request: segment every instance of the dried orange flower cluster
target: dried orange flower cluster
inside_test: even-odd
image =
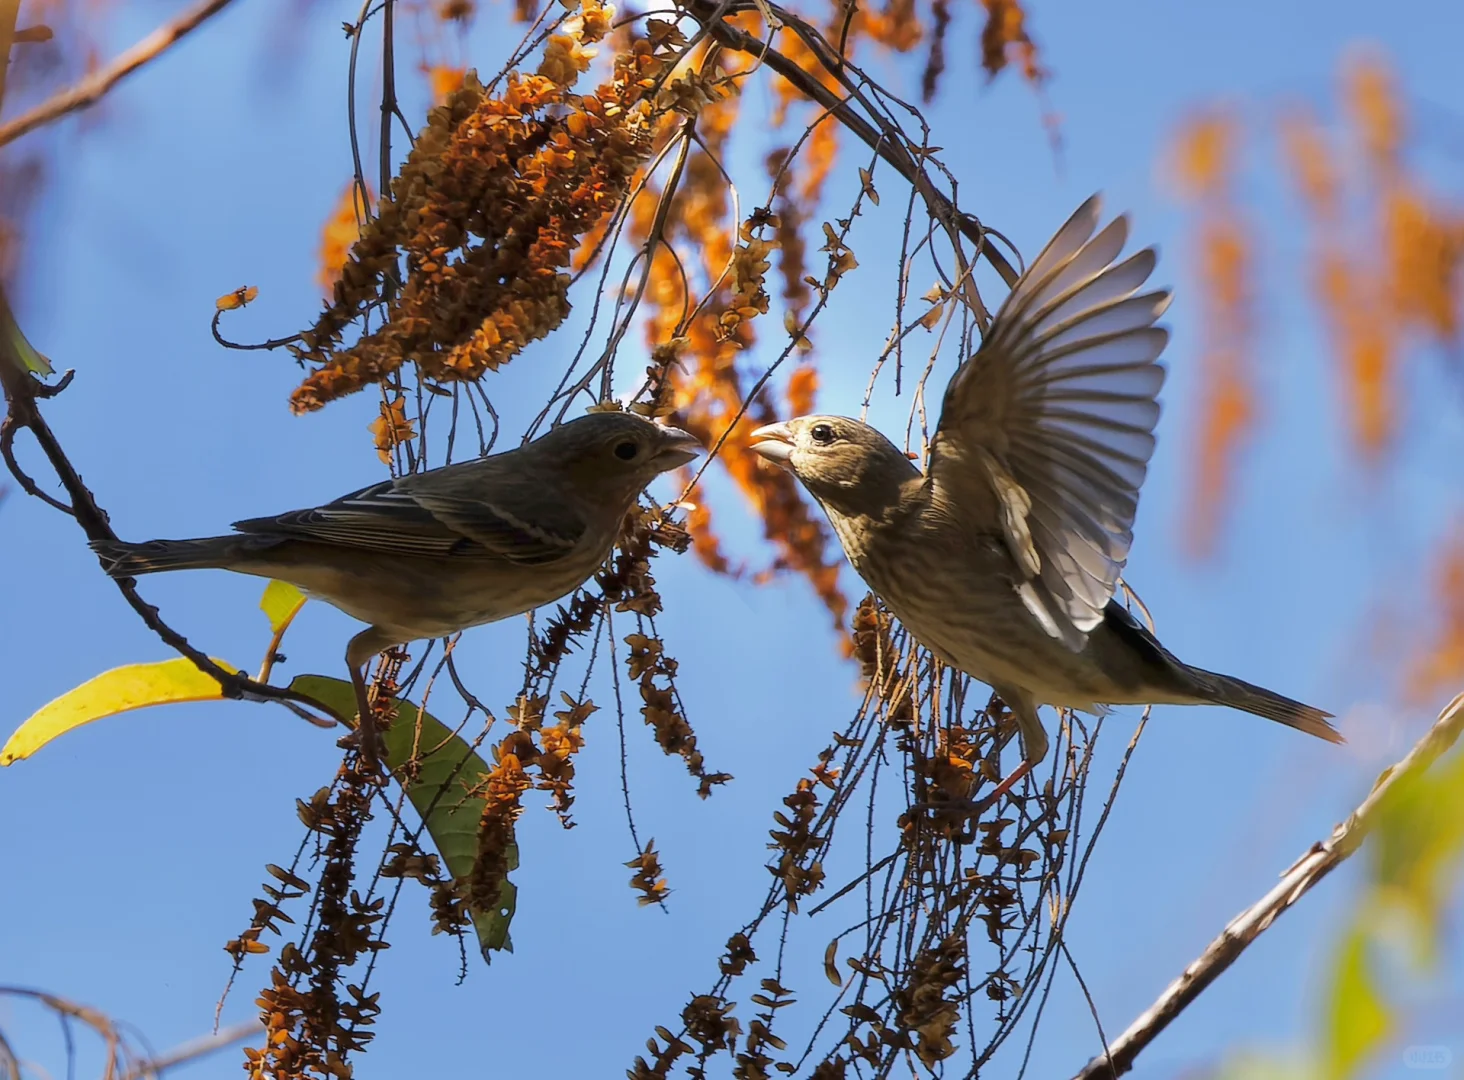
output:
[[[285,944],[271,973],[272,984],[257,999],[268,1037],[263,1048],[246,1050],[245,1071],[256,1080],[300,1080],[307,1076],[327,1076],[345,1080],[352,1074],[348,1056],[364,1048],[373,1034],[368,1030],[379,1010],[375,995],[354,984],[341,985],[341,973],[363,955],[383,947],[374,930],[383,917],[384,898],[363,899],[352,887],[355,851],[363,824],[369,819],[373,780],[349,759],[333,788],[321,788],[309,802],[299,801],[299,816],[308,829],[324,838],[324,859],[314,899],[315,927],[305,950]],[[266,888],[271,902],[256,901],[256,919],[251,928],[228,946],[238,961],[245,953],[261,951],[257,928],[275,929],[272,920],[285,918],[276,905],[285,896],[299,892],[304,883],[288,872],[272,872],[291,892]]]
[[[663,903],[670,893],[658,855],[654,847],[654,840],[648,840],[643,849],[636,857],[624,864],[635,871],[630,880],[630,887],[640,894],[639,901],[641,906]]]
[[[566,815],[573,802],[574,755],[583,747],[582,724],[597,708],[589,699],[578,701],[562,693],[565,709],[555,712],[556,725],[544,725],[546,698],[524,694],[507,712],[516,728],[493,746],[493,764],[484,781],[485,805],[479,827],[477,857],[460,891],[471,913],[493,913],[499,909],[515,838],[514,826],[522,811],[522,795],[531,788],[552,793],[552,804],[566,828],[573,825]]]
[[[501,94],[489,94],[473,74],[430,114],[377,217],[367,223],[344,265],[324,313],[291,350],[314,369],[291,399],[296,411],[308,411],[387,376],[411,362],[431,381],[476,379],[559,325],[569,311],[567,268],[576,245],[624,196],[633,173],[650,152],[660,106],[654,101],[658,77],[674,66],[682,39],[672,25],[651,20],[652,34],[615,58],[613,77],[592,94],[571,94],[571,87],[594,53],[590,46],[608,31],[611,9],[587,0],[578,15],[550,38],[537,74],[510,73]],[[370,309],[385,304],[386,322],[347,346],[344,334]]]
[[[629,678],[636,683],[642,700],[641,714],[665,753],[681,756],[689,773],[699,780],[698,794],[703,798],[709,797],[712,788],[731,779],[729,774],[707,771],[695,734],[685,716],[675,685],[677,662],[668,655],[650,620],[661,610],[661,602],[648,566],[652,543],[676,545],[683,550],[689,538],[677,529],[668,537],[663,528],[654,528],[660,520],[642,507],[636,507],[627,520],[621,546],[608,571],[596,576],[607,600],[615,604],[615,611],[635,613],[642,628],[653,632],[636,631],[623,637],[628,650],[625,660]]]
[[[1026,14],[1018,0],[981,0],[988,16],[981,35],[982,66],[992,78],[1004,69],[1011,58],[1015,57],[1025,79],[1031,84],[1041,86],[1047,75],[1039,62],[1036,48],[1026,29]]]
[[[965,942],[962,936],[951,935],[934,947],[921,950],[914,959],[908,980],[894,991],[897,1019],[902,1029],[912,1035],[915,1054],[927,1068],[952,1055],[955,1049],[952,1039],[960,1014],[958,1003],[945,996],[950,989],[960,984],[964,977]]]
[[[770,831],[770,848],[779,852],[773,874],[783,883],[790,911],[796,912],[798,899],[812,894],[821,886],[824,876],[821,862],[809,857],[817,852],[824,840],[813,829],[819,807],[819,787],[834,790],[841,771],[831,765],[836,753],[835,747],[828,747],[819,754],[818,762],[810,771],[810,775],[798,781],[794,792],[782,800],[793,816],[777,811],[773,814],[779,828]]]
[[[380,403],[380,416],[367,427],[373,436],[373,444],[382,463],[390,463],[396,446],[416,438],[415,421],[405,415],[405,400],[399,393],[394,399]]]

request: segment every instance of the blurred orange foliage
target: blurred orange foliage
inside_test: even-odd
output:
[[[994,77],[1004,69],[1011,57],[1015,56],[1025,79],[1036,86],[1045,80],[1045,72],[1039,63],[1036,47],[1026,31],[1026,15],[1018,0],[981,0],[987,14],[987,20],[981,36],[982,64],[990,77]]]
[[[1354,441],[1366,460],[1377,462],[1390,446],[1399,422],[1398,361],[1418,339],[1446,345],[1458,341],[1461,301],[1461,261],[1464,257],[1464,213],[1425,192],[1422,182],[1408,173],[1404,153],[1407,131],[1406,116],[1389,71],[1378,58],[1363,56],[1345,65],[1342,78],[1343,111],[1363,164],[1357,176],[1345,176],[1318,120],[1303,111],[1292,113],[1282,130],[1290,170],[1313,221],[1316,293],[1341,363],[1341,379]]]
[[[1464,208],[1431,194],[1423,180],[1409,171],[1406,111],[1387,66],[1376,57],[1360,56],[1343,65],[1339,110],[1355,154],[1340,152],[1318,118],[1306,109],[1291,109],[1278,127],[1287,169],[1306,208],[1311,225],[1310,278],[1337,360],[1338,379],[1353,443],[1365,461],[1376,465],[1390,448],[1400,424],[1400,363],[1417,344],[1458,347],[1464,292]],[[1173,158],[1181,191],[1199,207],[1200,276],[1206,308],[1206,353],[1194,504],[1187,517],[1189,547],[1198,554],[1211,550],[1227,492],[1230,458],[1255,414],[1254,395],[1241,361],[1253,346],[1245,283],[1254,278],[1248,228],[1237,216],[1229,194],[1241,132],[1235,118],[1211,114],[1184,127]]]
[[[427,76],[435,104],[441,104],[453,93],[462,87],[466,73],[465,68],[443,65],[428,67]]]
[[[649,178],[639,171],[631,184],[645,189],[631,207],[627,232],[638,243],[648,243],[657,228],[644,291],[646,337],[652,351],[649,412],[668,415],[711,447],[721,441],[717,460],[763,521],[765,535],[778,550],[773,565],[752,575],[754,582],[786,569],[806,575],[838,624],[848,606],[838,586],[839,556],[831,558],[825,521],[806,503],[794,478],[766,467],[751,451],[751,430],[780,418],[768,387],[753,389],[736,362],[756,340],[754,322],[770,307],[765,278],[779,259],[786,310],[803,312],[809,301],[796,208],[789,226],[780,215],[757,210],[745,223],[734,220],[727,182],[719,162],[740,114],[740,99],[731,94],[702,104],[697,115],[697,143],[688,147],[679,182],[669,198],[660,175]],[[728,557],[712,528],[712,513],[700,488],[692,491],[686,526],[698,558],[713,571],[741,576],[746,568]],[[775,153],[768,164],[781,192],[774,198],[780,210],[794,207],[787,189],[797,181],[806,184],[820,152],[832,155],[832,144],[808,141],[797,171],[783,173],[784,155]],[[688,61],[704,84],[748,70],[754,61],[740,54],[700,50]],[[811,407],[818,376],[804,365],[793,378],[797,401]],[[583,237],[573,263],[578,269],[590,263],[603,236],[603,225]],[[656,149],[664,149],[684,132],[680,116],[666,118],[656,134]],[[738,16],[752,27],[753,16]]]
[[[364,219],[375,196],[368,188],[364,201],[357,183],[353,179],[344,189],[322,231],[319,256],[320,265],[317,274],[317,281],[328,293],[332,292],[350,253],[360,234],[359,223]]]
[[[1435,577],[1435,596],[1439,612],[1437,636],[1425,655],[1412,666],[1406,678],[1405,693],[1407,700],[1415,704],[1431,703],[1439,694],[1455,692],[1464,676],[1464,529],[1458,529],[1439,557]]]
[[[1255,393],[1247,359],[1253,349],[1252,299],[1248,285],[1252,271],[1248,232],[1235,204],[1231,189],[1237,153],[1238,124],[1230,114],[1216,112],[1195,117],[1181,130],[1174,156],[1174,173],[1184,196],[1196,205],[1199,216],[1198,268],[1202,298],[1201,415],[1199,424],[1195,482],[1191,487],[1191,502],[1185,513],[1184,541],[1193,554],[1202,555],[1212,550],[1218,533],[1219,519],[1231,482],[1235,455],[1255,416]]]

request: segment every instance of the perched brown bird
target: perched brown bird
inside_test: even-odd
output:
[[[288,582],[371,626],[352,638],[345,653],[361,712],[363,754],[374,761],[374,743],[362,667],[378,651],[413,640],[438,637],[519,614],[559,599],[583,584],[608,557],[623,519],[641,491],[659,474],[689,462],[703,447],[692,435],[629,413],[603,411],[569,421],[529,444],[504,453],[375,484],[316,508],[236,522],[234,535],[198,539],[93,543],[106,572],[115,578],[182,569],[217,568]]]
[[[959,368],[948,387],[926,474],[879,432],[861,422],[838,416],[807,416],[754,431],[756,452],[795,475],[822,506],[854,567],[918,641],[946,663],[990,685],[1015,714],[1025,761],[1000,791],[1044,758],[1049,744],[1036,709],[1045,703],[1094,713],[1107,704],[1222,704],[1284,723],[1332,742],[1342,742],[1326,713],[1246,682],[1189,666],[1170,654],[1113,596],[1129,552],[1138,497],[1154,445],[1166,331],[1154,325],[1169,304],[1168,291],[1139,292],[1156,264],[1152,248],[1115,263],[1128,235],[1124,216],[1096,233],[1100,203],[1095,195],[1072,216],[1012,288],[978,351]]]

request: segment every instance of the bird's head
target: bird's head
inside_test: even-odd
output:
[[[911,460],[875,428],[850,418],[824,415],[811,415],[759,428],[753,432],[753,450],[766,460],[795,475],[823,505],[846,514],[863,513],[877,516],[880,510],[897,505],[912,480],[919,480],[921,473]]]
[[[535,442],[546,459],[557,461],[579,491],[590,497],[628,505],[657,475],[691,462],[704,448],[697,438],[678,428],[659,424],[630,412],[597,412],[567,421]]]

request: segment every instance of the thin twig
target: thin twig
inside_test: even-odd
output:
[[[808,73],[796,62],[753,35],[721,20],[723,10],[710,0],[683,0],[682,6],[703,25],[709,25],[712,34],[722,45],[758,58],[805,95],[833,113],[840,122],[870,147],[919,191],[933,215],[950,230],[959,232],[978,245],[980,252],[1010,286],[1018,276],[1009,262],[985,240],[984,230],[975,219],[958,211],[948,196],[936,189],[902,142],[857,113],[852,106]],[[847,87],[853,86],[844,71],[845,64],[813,28],[799,18],[774,6],[777,17],[801,37],[827,71]],[[756,9],[751,3],[732,3],[727,9],[733,12]]]
[[[1262,933],[1286,910],[1359,848],[1376,822],[1379,810],[1393,788],[1422,774],[1464,734],[1464,693],[1460,694],[1445,708],[1427,733],[1399,763],[1384,770],[1367,798],[1323,841],[1316,843],[1284,873],[1280,881],[1265,896],[1239,914],[1130,1027],[1110,1043],[1106,1054],[1093,1058],[1075,1080],[1112,1080],[1130,1070],[1136,1057]]]
[[[57,385],[49,387],[21,368],[8,342],[0,340],[0,381],[8,407],[5,425],[29,429],[70,498],[71,513],[90,541],[117,540],[107,516],[81,478],[37,408],[37,400],[52,397],[71,380],[69,371]],[[293,702],[323,711],[344,724],[347,720],[320,702],[282,687],[266,685],[220,666],[162,620],[157,609],[141,597],[132,578],[113,578],[120,592],[149,629],[170,646],[219,683],[222,695],[228,698]]]
[[[208,1055],[254,1035],[263,1033],[263,1024],[256,1018],[236,1024],[228,1028],[190,1040],[165,1053],[136,1065],[123,1076],[122,1080],[138,1080],[160,1074],[164,1071]]]
[[[93,105],[109,92],[119,81],[153,60],[205,21],[227,6],[232,0],[206,0],[157,29],[109,64],[67,89],[59,92],[29,111],[0,127],[0,147],[15,139],[64,115]]]

